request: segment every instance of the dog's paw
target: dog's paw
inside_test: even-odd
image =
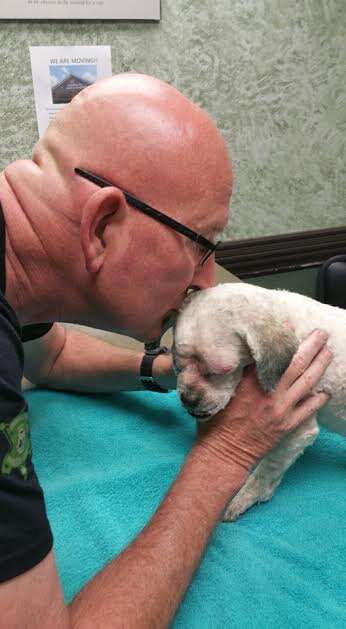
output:
[[[255,470],[255,472],[249,476],[246,482],[232,499],[225,510],[223,517],[223,521],[234,521],[252,506],[260,501],[260,483]]]

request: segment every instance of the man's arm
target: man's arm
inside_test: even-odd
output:
[[[0,585],[0,614],[4,627],[26,627],[30,629],[121,629],[165,629],[169,624],[186,589],[212,531],[220,516],[230,496],[235,493],[245,481],[248,473],[242,467],[232,464],[228,466],[196,448],[190,454],[179,476],[151,521],[128,547],[85,586],[69,607],[65,607],[52,552],[39,564],[27,573]]]
[[[92,336],[74,329],[67,328],[56,322],[50,331],[42,337],[24,344],[25,359],[24,376],[34,384],[50,388],[70,390],[83,392],[110,393],[121,390],[138,390],[142,389],[139,377],[139,371],[143,353],[118,347]],[[161,386],[171,389],[175,387],[176,380],[172,368],[170,355],[159,355],[153,363],[153,374]]]
[[[25,626],[29,629],[117,629],[163,629],[168,626],[190,581],[212,531],[229,500],[243,484],[251,468],[287,434],[293,430],[326,402],[329,397],[323,393],[308,395],[312,388],[317,384],[330,363],[333,355],[324,348],[324,340],[315,332],[303,342],[273,394],[265,394],[260,388],[253,369],[245,374],[235,396],[227,407],[200,430],[198,439],[186,461],[179,476],[151,521],[128,547],[85,586],[68,608],[64,606],[52,553],[32,570],[0,586],[0,616],[5,627]]]

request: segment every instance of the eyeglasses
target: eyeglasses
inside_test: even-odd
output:
[[[89,171],[78,168],[74,168],[74,172],[78,175],[84,178],[102,188],[107,187],[116,187],[122,191],[128,204],[158,221],[168,226],[172,229],[184,235],[204,250],[199,263],[202,267],[213,253],[221,242],[213,243],[200,234],[195,232],[183,224],[177,221],[140,200],[127,191],[106,179]]]

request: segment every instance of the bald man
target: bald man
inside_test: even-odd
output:
[[[261,392],[252,369],[247,372],[232,403],[200,432],[179,476],[149,524],[133,542],[80,592],[69,608],[64,605],[52,549],[52,539],[41,490],[32,465],[27,408],[20,389],[23,372],[34,383],[56,389],[113,392],[118,389],[140,389],[139,370],[143,355],[110,346],[94,338],[67,329],[55,321],[71,322],[119,332],[149,343],[160,337],[191,286],[202,289],[214,284],[214,241],[227,223],[233,173],[223,138],[207,115],[173,88],[147,76],[126,74],[95,84],[80,94],[59,114],[35,148],[32,159],[9,164],[0,177],[0,609],[1,627],[34,629],[166,627],[177,609],[212,531],[231,496],[240,489],[251,469],[283,436],[325,403],[326,395],[308,395],[331,361],[323,336],[316,332],[304,342],[273,395]],[[175,386],[170,356],[162,354],[154,360],[154,387]]]

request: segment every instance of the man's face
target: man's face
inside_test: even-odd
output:
[[[111,321],[103,327],[114,327],[114,311],[116,315],[116,327],[118,331],[144,342],[150,342],[159,338],[180,307],[189,288],[205,289],[214,285],[215,260],[212,255],[202,267],[200,263],[203,253],[201,249],[183,235],[133,210],[130,219],[129,231],[120,264],[118,259],[112,264],[110,255],[108,269],[112,266],[117,270],[107,291],[108,299],[107,308],[103,307],[103,313],[108,311]],[[205,220],[203,235],[207,235],[213,240],[213,236],[222,229],[227,220],[229,199],[223,204],[209,211],[208,226]],[[198,229],[197,219],[194,224],[188,223],[192,229]],[[204,216],[207,210],[200,206],[199,210]],[[108,277],[112,277],[110,271]]]
[[[172,324],[187,293],[190,288],[203,289],[214,285],[214,279],[215,267],[214,256],[210,257],[204,265],[200,267],[200,251],[194,248],[192,243],[181,242],[185,237],[178,235],[167,249],[159,250],[159,246],[152,250],[151,260],[146,260],[145,268],[147,277],[142,279],[142,270],[137,267],[136,271],[138,279],[136,295],[132,295],[132,303],[137,313],[140,312],[140,319],[137,315],[139,337],[147,343],[160,337],[165,330]],[[163,240],[167,243],[168,238]]]
[[[189,288],[205,289],[214,285],[215,260],[213,255],[202,266],[201,261],[206,252],[184,235],[146,215],[127,204],[125,211],[126,219],[112,227],[106,262],[103,269],[103,287],[102,292],[105,297],[101,307],[102,317],[107,317],[108,321],[103,321],[102,326],[130,336],[144,342],[151,342],[160,338],[181,305]],[[218,234],[225,228],[229,215],[229,204],[231,187],[229,162],[225,160],[222,172],[222,162],[218,171],[211,176],[209,172],[200,180],[180,170],[179,182],[152,188],[151,192],[144,189],[133,192],[136,196],[213,242],[217,242]]]

